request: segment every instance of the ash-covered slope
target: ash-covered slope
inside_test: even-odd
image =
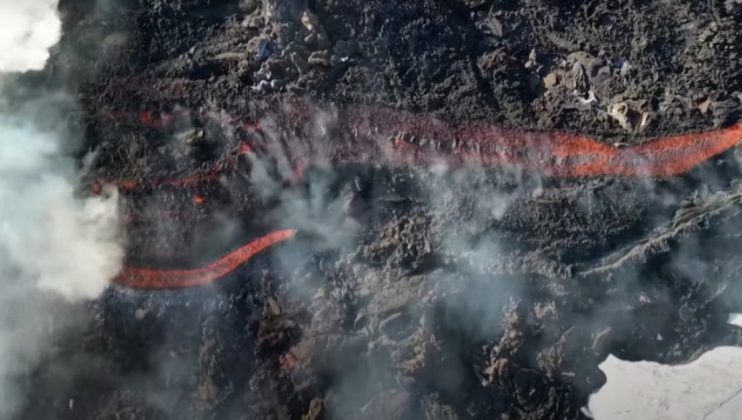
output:
[[[135,291],[114,287],[95,306],[96,321],[84,335],[71,337],[33,378],[34,403],[23,418],[206,418],[407,419],[580,418],[588,396],[605,381],[597,366],[610,352],[622,358],[682,362],[719,343],[736,344],[738,334],[725,323],[729,312],[738,309],[739,162],[733,149],[682,175],[669,177],[551,177],[520,168],[445,168],[435,164],[401,168],[366,162],[298,167],[280,159],[300,143],[347,142],[347,132],[319,132],[313,140],[286,121],[272,121],[265,135],[283,140],[270,162],[242,155],[223,174],[192,186],[186,183],[122,192],[122,211],[127,215],[127,264],[173,269],[198,267],[272,230],[298,228],[297,238],[258,256],[210,288],[175,291]],[[739,118],[741,6],[735,2],[646,4],[642,2],[464,1],[361,2],[301,1],[70,1],[62,1],[65,35],[47,72],[72,78],[84,104],[88,147],[97,153],[80,191],[87,195],[97,179],[130,179],[138,184],[203,173],[240,146],[245,127],[288,98],[300,97],[346,109],[358,105],[411,112],[460,124],[498,123],[516,129],[577,132],[612,143],[640,144],[647,138],[729,125]],[[336,124],[339,115],[310,108],[307,115],[321,127]],[[177,114],[167,128],[150,122]]]

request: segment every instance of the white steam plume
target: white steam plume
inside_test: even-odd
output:
[[[60,156],[60,138],[53,133],[39,131],[21,121],[14,121],[0,114],[0,264],[4,280],[9,268],[13,277],[20,277],[33,282],[39,289],[53,292],[69,300],[96,297],[120,268],[121,248],[117,242],[116,197],[79,200],[74,198],[74,161]]]
[[[75,103],[56,92],[21,100],[16,96],[12,101],[1,93],[19,76],[9,73],[42,69],[49,55],[48,49],[59,40],[61,26],[56,10],[56,0],[30,0],[20,1],[0,0],[0,156],[0,420],[15,418],[27,403],[23,379],[54,344],[54,339],[81,319],[72,316],[76,303],[97,297],[120,268],[123,251],[118,241],[117,202],[115,194],[105,198],[80,199],[75,197],[76,167],[75,160],[65,154],[70,137],[61,117]],[[44,121],[42,127],[34,121]]]
[[[48,49],[58,41],[61,33],[61,23],[57,15],[57,0],[0,0],[0,52],[0,72],[16,72],[43,68],[49,55]]]

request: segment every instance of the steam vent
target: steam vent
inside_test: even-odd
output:
[[[295,420],[742,419],[742,213],[742,0],[637,0],[0,0],[0,373],[0,420]]]

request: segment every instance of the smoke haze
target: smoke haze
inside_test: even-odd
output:
[[[49,55],[48,48],[57,43],[61,34],[61,22],[57,15],[57,0],[32,0],[24,1],[0,0],[0,51],[0,72],[17,72],[42,69]]]
[[[59,40],[61,26],[56,10],[56,2],[48,0],[19,1],[0,0],[0,109],[0,288],[0,419],[13,418],[24,405],[22,380],[53,345],[54,338],[81,319],[72,315],[73,304],[98,296],[119,269],[123,251],[118,241],[116,193],[112,192],[105,198],[80,199],[75,197],[76,165],[74,158],[65,155],[73,141],[62,116],[76,105],[70,97],[58,92],[45,92],[32,98],[16,97],[11,101],[5,93],[17,83],[18,75],[11,73],[38,70],[44,66],[49,54],[48,49]]]

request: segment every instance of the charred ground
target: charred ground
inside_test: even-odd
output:
[[[301,182],[264,193],[255,184],[256,163],[243,158],[225,179],[193,188],[162,188],[123,195],[123,211],[134,216],[127,228],[127,262],[162,267],[196,266],[288,222],[307,231],[294,242],[257,258],[211,289],[149,293],[113,288],[91,306],[91,329],[72,334],[35,374],[29,386],[33,399],[23,418],[338,418],[399,419],[581,418],[587,396],[605,381],[597,366],[610,352],[624,358],[683,363],[718,343],[737,343],[740,335],[725,324],[728,312],[739,310],[739,208],[742,198],[737,151],[731,151],[686,175],[667,179],[596,178],[546,179],[526,173],[481,169],[439,174],[432,170],[379,168],[360,165],[310,169]],[[139,181],[204,169],[239,143],[230,126],[194,117],[169,130],[153,129],[119,116],[192,110],[194,115],[223,112],[235,121],[246,121],[289,96],[309,97],[320,103],[363,104],[416,112],[458,122],[489,121],[513,128],[585,132],[610,142],[638,143],[651,136],[726,125],[740,119],[742,86],[742,5],[732,0],[705,2],[586,1],[193,1],[105,2],[64,0],[65,35],[47,71],[49,80],[70,79],[83,104],[87,151],[97,152],[81,189],[86,194],[93,179],[130,177]]]

